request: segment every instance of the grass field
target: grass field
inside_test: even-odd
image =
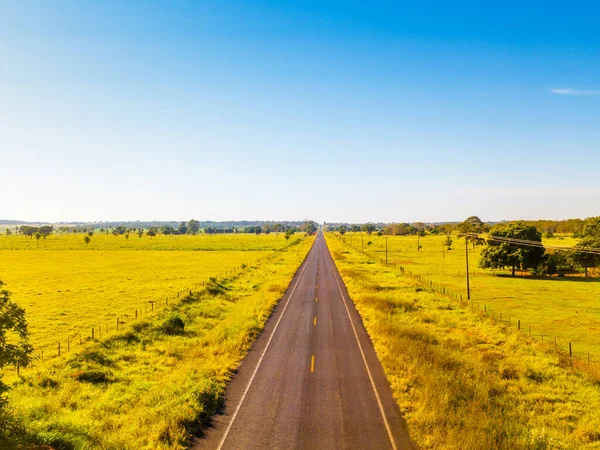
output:
[[[79,343],[79,333],[83,340],[91,335],[92,326],[101,335],[116,328],[116,319],[125,320],[135,316],[135,311],[142,315],[152,310],[151,300],[158,306],[175,299],[177,292],[188,289],[213,277],[237,270],[288,244],[282,235],[161,236],[126,239],[122,236],[95,235],[88,247],[83,241],[83,235],[51,235],[45,241],[41,238],[39,251],[35,240],[22,236],[0,236],[0,277],[13,294],[13,300],[25,308],[30,328],[31,340],[38,356],[42,350],[47,356],[56,354],[59,341],[64,351],[71,342]]]
[[[155,314],[132,321],[118,331],[24,372],[22,378],[14,383],[9,394],[9,404],[21,441],[51,445],[58,449],[184,449],[194,431],[198,430],[221,404],[226,382],[239,364],[306,255],[314,238],[308,237],[281,251],[271,251],[251,266],[206,284]],[[168,272],[173,279],[190,280],[196,275],[206,278],[211,270],[219,273],[229,264],[234,265],[262,254],[262,252],[201,252],[111,251],[114,269],[104,277],[104,291],[115,276],[136,286]],[[87,296],[97,288],[82,289],[78,298],[82,303],[93,304],[92,296]],[[102,255],[99,251],[78,251],[76,256],[82,265],[91,254]],[[119,267],[126,267],[127,258],[142,266],[125,270],[121,276],[114,273]],[[166,279],[161,284],[156,281],[150,286],[155,294],[170,286]],[[117,292],[127,299],[134,290],[125,283]],[[43,320],[30,318],[33,333],[44,324]],[[79,276],[75,279],[63,278],[65,286],[79,286]],[[146,278],[126,279],[143,270]],[[44,251],[22,251],[21,255],[38,255]],[[52,327],[55,318],[45,323]],[[96,273],[104,273],[101,266]]]
[[[152,237],[144,235],[140,238],[134,233],[130,233],[128,238],[124,235],[113,236],[115,235],[95,232],[91,237],[89,244],[84,243],[84,235],[80,233],[72,234],[53,234],[39,240],[25,236],[13,236],[0,235],[0,250],[108,250],[164,250],[173,251],[177,250],[216,251],[222,250],[253,251],[263,250],[268,251],[283,248],[289,243],[285,240],[283,233],[274,233],[258,235],[250,234],[226,234],[208,235],[204,234],[194,235],[159,235]]]
[[[555,355],[552,344],[533,342],[523,334],[478,312],[462,306],[456,301],[419,284],[412,278],[401,275],[396,268],[373,262],[372,258],[344,244],[337,237],[327,234],[327,242],[336,263],[373,342],[397,401],[406,417],[412,437],[423,449],[555,449],[600,448],[600,385],[597,378],[574,370],[569,359]],[[404,246],[401,255],[408,253],[412,240],[398,239],[397,243]],[[415,260],[407,255],[404,260]]]
[[[600,278],[566,277],[510,277],[507,272],[480,269],[477,264],[482,247],[469,248],[471,296],[474,302],[492,309],[497,316],[501,314],[505,320],[510,316],[513,324],[520,320],[523,330],[532,329],[532,334],[540,338],[543,331],[546,338],[557,338],[559,345],[565,349],[570,341],[576,353],[583,358],[590,351],[596,359],[600,358]],[[453,250],[442,252],[442,246],[445,236],[429,236],[418,238],[422,249],[417,252],[417,236],[391,236],[387,238],[388,248],[388,262],[392,265],[399,265],[410,271],[466,297],[465,260],[465,240],[454,237]],[[363,235],[364,250],[377,259],[385,258],[386,236]],[[561,246],[571,246],[577,242],[572,238],[556,238],[551,240],[545,239],[545,243]],[[345,242],[361,249],[361,237],[358,233],[352,238],[346,233]]]

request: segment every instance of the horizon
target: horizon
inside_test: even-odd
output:
[[[241,217],[312,217],[319,222],[394,222],[398,216],[409,222],[461,221],[474,213],[492,222],[520,216],[523,220],[582,218],[599,215],[600,181],[594,161],[599,149],[600,89],[596,6],[554,10],[541,1],[523,5],[513,1],[482,7],[476,3],[412,5],[350,2],[257,2],[149,3],[142,8],[132,3],[116,2],[89,4],[38,1],[6,5],[0,20],[2,71],[0,75],[0,173],[5,191],[0,209],[1,215],[31,221],[42,216],[52,222],[115,220],[124,217],[191,217],[198,214],[221,222]]]

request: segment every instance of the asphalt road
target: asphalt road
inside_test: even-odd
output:
[[[224,412],[216,416],[204,437],[193,441],[191,449],[410,449],[414,447],[369,338],[333,262],[323,237],[320,233],[306,259],[227,389]]]

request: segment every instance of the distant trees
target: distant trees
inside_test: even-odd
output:
[[[448,234],[445,241],[444,242],[444,246],[448,249],[446,250],[451,250],[452,248],[453,241],[450,234]]]
[[[581,241],[575,246],[583,250],[586,248],[600,248],[600,216],[586,219],[581,231]],[[591,267],[596,267],[600,266],[600,255],[577,250],[572,256],[575,263],[584,269],[586,278],[588,275],[588,269]]]
[[[196,234],[199,232],[200,228],[200,222],[194,219],[192,219],[188,221],[186,233],[189,234]]]
[[[366,223],[362,225],[361,230],[361,231],[365,232],[369,235],[374,231],[376,230],[376,226],[372,223]]]
[[[156,231],[153,229],[151,229],[146,232],[146,235],[152,237],[156,236]]]
[[[306,221],[304,224],[304,231],[309,235],[310,235],[317,231],[318,227],[318,225],[313,221]]]
[[[187,226],[185,222],[181,222],[180,226],[178,228],[178,233],[182,235],[187,233]]]
[[[525,269],[532,268],[536,268],[542,261],[545,251],[544,247],[537,247],[525,246],[504,242],[496,242],[492,240],[488,240],[487,245],[483,250],[480,257],[479,266],[483,268],[501,268],[510,267],[514,277],[517,268]],[[519,221],[494,226],[490,231],[490,237],[494,236],[520,239],[539,242],[541,243],[541,233],[533,226]]]
[[[481,220],[478,216],[471,216],[463,222],[459,224],[457,228],[459,232],[459,236],[464,237],[467,241],[472,243],[474,249],[478,245],[483,245],[485,242],[485,240],[476,235],[488,231],[488,227]]]
[[[37,246],[39,249],[39,241],[42,236],[42,234],[38,231],[33,234],[33,235],[35,238],[37,242]]]
[[[86,246],[90,243],[91,239],[90,235],[88,234],[89,235],[85,235],[83,241],[85,242]]]
[[[139,238],[141,239],[144,233],[145,232],[141,229],[138,229],[137,233],[138,237]]]
[[[338,232],[343,236],[346,232],[347,229],[346,226],[342,225],[338,228]]]
[[[353,232],[354,233],[362,231],[360,226],[355,224],[351,226],[349,231]]]
[[[257,236],[261,234],[262,230],[263,229],[259,226],[255,226],[257,227],[254,227],[254,232]]]

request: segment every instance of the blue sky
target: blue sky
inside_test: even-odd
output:
[[[4,2],[0,1],[0,135],[1,219],[46,220],[254,219],[277,220],[312,218],[319,221],[430,221],[461,220],[475,213],[486,220],[584,217],[600,214],[600,126],[600,8],[593,3],[507,2],[281,2],[252,1],[154,2]]]

